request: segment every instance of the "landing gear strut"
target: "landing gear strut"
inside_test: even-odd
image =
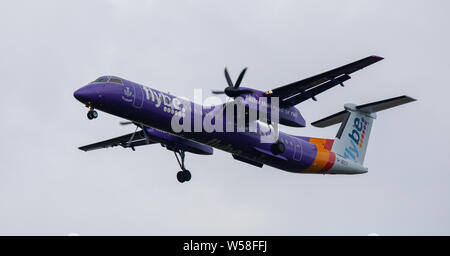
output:
[[[179,164],[181,169],[182,170],[177,173],[177,180],[181,183],[183,183],[191,180],[191,176],[192,178],[190,171],[186,169],[184,163],[185,155],[185,151],[181,150],[177,151],[174,151],[177,161]]]
[[[87,114],[88,119],[90,120],[94,119],[98,117],[98,113],[93,109],[90,109]]]

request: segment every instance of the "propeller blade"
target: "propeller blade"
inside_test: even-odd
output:
[[[225,94],[225,92],[223,91],[212,90],[212,92],[211,90],[212,94]]]
[[[224,72],[227,82],[229,86],[229,87],[233,87],[234,86],[232,81],[227,70],[227,68],[225,68]]]
[[[119,125],[129,125],[134,123],[130,121],[123,121],[119,123],[121,124]]]
[[[243,69],[238,78],[234,87],[235,88],[239,88],[240,84],[241,83],[244,76],[246,72],[247,68],[247,67]]]

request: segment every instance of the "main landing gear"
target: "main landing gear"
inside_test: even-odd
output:
[[[181,183],[183,183],[191,180],[191,176],[192,178],[190,171],[186,169],[184,163],[185,155],[185,151],[181,150],[177,151],[174,151],[177,161],[179,164],[181,169],[182,170],[177,173],[177,180]]]
[[[95,119],[98,117],[98,113],[93,109],[90,108],[90,109],[87,114],[87,118],[90,120]]]

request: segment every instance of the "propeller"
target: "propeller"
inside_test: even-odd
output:
[[[121,124],[119,125],[129,125],[134,123],[130,121],[123,121],[119,123]]]
[[[241,83],[246,72],[247,68],[244,68],[241,72],[235,84],[233,84],[233,83],[228,72],[227,68],[225,68],[224,72],[226,80],[228,84],[228,87],[227,87],[222,91],[213,90],[212,93],[215,94],[226,94],[227,96],[235,98],[243,94],[251,93],[252,91],[248,89],[240,89],[239,87]]]

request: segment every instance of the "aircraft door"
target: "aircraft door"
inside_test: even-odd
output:
[[[294,143],[294,154],[293,159],[297,161],[301,161],[303,152],[301,143],[295,142]]]
[[[138,108],[138,109],[142,108],[144,101],[144,92],[142,86],[137,84],[133,84],[134,92],[135,92],[134,94],[133,107]]]

